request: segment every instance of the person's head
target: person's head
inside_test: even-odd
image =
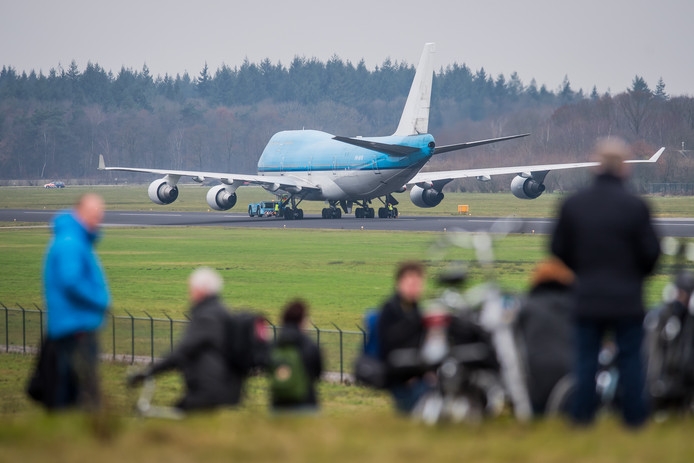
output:
[[[606,137],[597,140],[592,156],[595,161],[599,163],[595,170],[599,174],[610,174],[620,178],[627,178],[629,174],[628,164],[624,162],[632,157],[632,152],[629,146],[623,139],[616,137]]]
[[[307,316],[308,309],[306,303],[299,299],[291,301],[284,307],[282,315],[282,325],[289,325],[302,326]]]
[[[572,285],[575,277],[574,274],[562,261],[555,257],[551,257],[539,262],[532,273],[531,280],[531,286],[536,287],[543,284],[554,283],[567,287]]]
[[[425,271],[423,265],[418,262],[410,261],[401,263],[398,267],[396,274],[396,289],[399,295],[405,302],[414,303],[420,299],[424,291],[424,279]]]
[[[221,292],[223,288],[223,280],[220,274],[216,271],[208,267],[200,267],[193,271],[188,280],[189,296],[191,302],[195,304],[211,296],[218,296]]]
[[[100,195],[93,193],[87,193],[79,197],[74,207],[75,213],[78,219],[89,231],[94,232],[98,230],[103,220],[105,208],[105,204],[103,199]]]

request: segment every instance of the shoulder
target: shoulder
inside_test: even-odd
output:
[[[400,301],[396,292],[386,300],[381,307],[382,312],[392,312],[397,311],[400,307]]]

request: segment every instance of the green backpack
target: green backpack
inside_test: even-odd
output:
[[[273,402],[280,403],[299,403],[303,402],[308,398],[309,392],[309,381],[298,346],[293,345],[274,346],[271,354],[270,365],[270,386]]]

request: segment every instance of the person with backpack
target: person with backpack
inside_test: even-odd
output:
[[[224,281],[219,273],[209,267],[200,267],[193,272],[188,280],[190,301],[192,306],[190,310],[190,322],[187,326],[181,340],[169,355],[153,364],[147,370],[128,377],[128,386],[135,386],[151,376],[174,369],[180,370],[184,378],[186,391],[183,397],[174,406],[183,411],[211,409],[223,405],[237,405],[241,399],[243,375],[231,366],[226,352],[228,344],[227,339],[229,321],[232,316],[221,300],[220,295]]]
[[[420,349],[424,339],[425,329],[419,306],[419,302],[425,288],[424,275],[424,268],[419,262],[405,262],[399,265],[396,274],[396,292],[382,305],[377,326],[381,360],[386,363],[386,387],[392,395],[397,410],[403,413],[410,413],[421,398],[432,389],[432,383],[436,381],[421,368],[410,368],[402,369],[394,367],[390,357],[393,352],[402,349]]]
[[[316,411],[319,406],[316,385],[323,371],[323,364],[322,355],[318,346],[307,336],[302,332],[302,328],[307,318],[307,306],[302,300],[294,300],[287,304],[282,313],[282,324],[278,338],[271,350],[269,366],[271,404],[273,411]]]

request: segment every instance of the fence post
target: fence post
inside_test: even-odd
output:
[[[25,314],[25,310],[20,304],[16,303],[19,308],[21,309],[22,313],[22,339],[23,353],[26,353],[26,325]]]
[[[35,308],[39,311],[40,325],[40,348],[43,344],[43,332],[44,334],[43,327],[43,311],[39,308],[37,304],[34,303]]]
[[[339,340],[340,362],[340,383],[343,383],[343,376],[344,372],[343,363],[343,333],[341,329],[334,323],[332,323],[334,327],[338,330],[339,334]]]
[[[134,324],[135,320],[133,316],[126,310],[126,312],[130,318],[131,320],[131,365],[134,364],[135,339],[134,334]]]
[[[366,332],[361,326],[357,324],[357,328],[361,331],[363,338],[363,347],[365,350],[366,346],[367,338]]]
[[[164,311],[164,315],[166,316],[170,323],[169,322],[170,328],[170,352],[174,351],[173,350],[173,319],[170,318]]]
[[[321,334],[319,327],[312,322],[311,323],[312,325],[316,331],[316,343],[318,347],[319,349],[320,347],[320,332]]]
[[[145,311],[144,313],[149,317],[150,321],[150,347],[151,363],[155,362],[154,361],[154,321],[152,317]]]
[[[277,340],[277,328],[270,320],[266,318],[266,322],[272,327],[273,333],[273,342],[276,342]]]
[[[112,320],[112,358],[114,362],[116,358],[116,318],[112,311],[110,313]]]
[[[8,309],[5,305],[0,302],[5,311],[5,327],[6,347],[6,352],[9,352],[9,330],[8,313]]]

